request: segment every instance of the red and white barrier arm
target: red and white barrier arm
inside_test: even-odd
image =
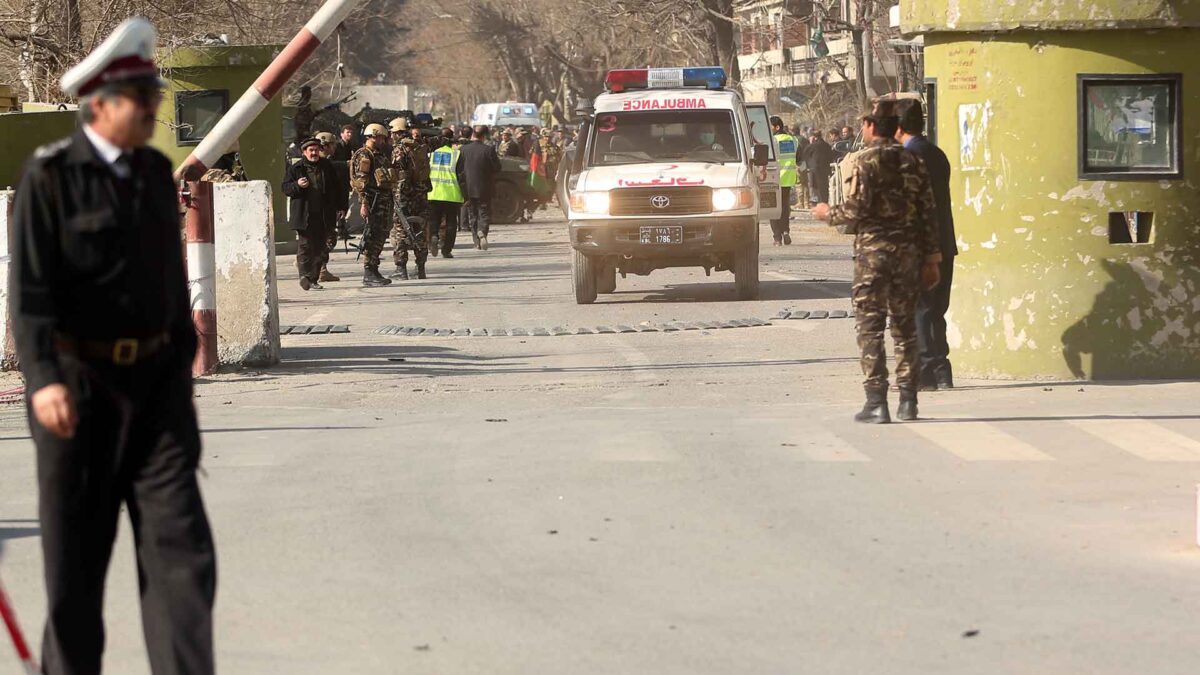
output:
[[[346,18],[360,0],[328,0],[317,12],[209,133],[176,171],[175,180],[197,180],[219,159],[303,64]]]
[[[23,666],[26,675],[36,675],[40,672],[20,629],[15,613],[6,595],[2,584],[0,584],[0,616],[3,620],[16,651],[17,655]]]

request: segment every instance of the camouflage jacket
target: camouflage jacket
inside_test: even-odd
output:
[[[419,201],[429,190],[429,182],[428,159],[423,157],[423,153],[419,145],[411,139],[403,139],[393,147],[391,167],[395,170],[394,176],[398,180],[394,187],[394,191],[398,198],[407,201]]]
[[[375,194],[390,195],[396,182],[396,177],[390,161],[383,153],[372,149],[364,145],[354,153],[349,163],[351,188],[363,203],[368,203]]]
[[[852,225],[856,233],[855,250],[906,249],[913,250],[925,259],[940,257],[935,203],[930,181],[923,161],[891,139],[873,141],[869,147],[860,154],[846,183],[845,203],[830,208],[830,223],[835,226]]]

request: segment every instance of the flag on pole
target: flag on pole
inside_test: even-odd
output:
[[[541,149],[534,151],[530,159],[529,166],[530,171],[529,184],[532,189],[539,195],[550,193],[550,184],[546,172],[546,166],[542,156]]]

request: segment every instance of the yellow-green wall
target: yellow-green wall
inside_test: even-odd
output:
[[[24,163],[39,146],[70,135],[75,130],[77,114],[73,111],[55,112],[14,113],[0,114],[0,147],[4,148],[0,155],[0,190],[9,187],[16,187]]]
[[[1200,1],[1194,0],[901,0],[901,22],[905,32],[922,33],[933,31],[994,31],[1020,28],[1105,30],[1116,28],[1135,28],[1200,26]]]
[[[938,140],[953,164],[952,194],[960,247],[949,319],[952,357],[958,373],[990,377],[1185,378],[1200,377],[1200,117],[1200,29],[1019,32],[1003,33],[932,32],[926,35],[926,75],[938,81]],[[1081,181],[1078,176],[1077,74],[1182,73],[1183,180]],[[1108,213],[1124,211],[1154,212],[1154,241],[1141,245],[1109,244]],[[963,164],[963,138],[976,157]],[[1178,7],[1195,11],[1200,2]],[[1127,0],[1132,5],[1162,4]]]
[[[170,85],[159,116],[161,122],[151,143],[170,157],[174,165],[179,165],[195,147],[178,145],[173,127],[175,108],[175,91],[227,90],[230,107],[248,89],[281,49],[275,46],[224,47],[216,46],[179,49],[159,57]],[[285,199],[278,187],[284,171],[282,136],[281,100],[277,96],[240,137],[240,153],[248,176],[255,180],[266,180],[272,183],[274,208],[277,225],[287,218]],[[277,234],[291,235],[286,228],[276,227]]]

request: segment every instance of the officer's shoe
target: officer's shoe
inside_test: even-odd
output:
[[[301,276],[299,280],[299,284],[302,289],[306,291],[310,290],[312,286],[311,282],[307,276]]]
[[[322,268],[318,280],[320,282],[337,282],[341,280],[340,278],[332,273],[326,268]]]
[[[862,411],[854,416],[854,420],[859,423],[878,424],[887,424],[891,422],[891,419],[886,397],[886,392],[867,392],[867,400]]]
[[[782,236],[782,241],[783,245],[788,246],[792,245],[792,239],[790,233],[786,232]]]
[[[426,265],[420,262],[417,266],[417,278],[422,280],[427,278],[426,271]]]
[[[482,235],[484,236],[479,237],[479,241],[480,249],[486,251],[489,247],[488,239],[486,235]]]
[[[392,279],[407,280],[410,278],[409,277],[406,264],[404,265],[397,265],[394,273],[388,276]]]
[[[310,286],[311,290],[324,290],[324,287],[322,286],[317,282],[312,282]]]
[[[450,251],[446,251],[442,253],[442,257],[446,258],[447,259],[453,259],[455,256]]]
[[[897,417],[902,421],[913,421],[918,419],[918,403],[916,391],[901,389],[900,400],[897,412]]]

